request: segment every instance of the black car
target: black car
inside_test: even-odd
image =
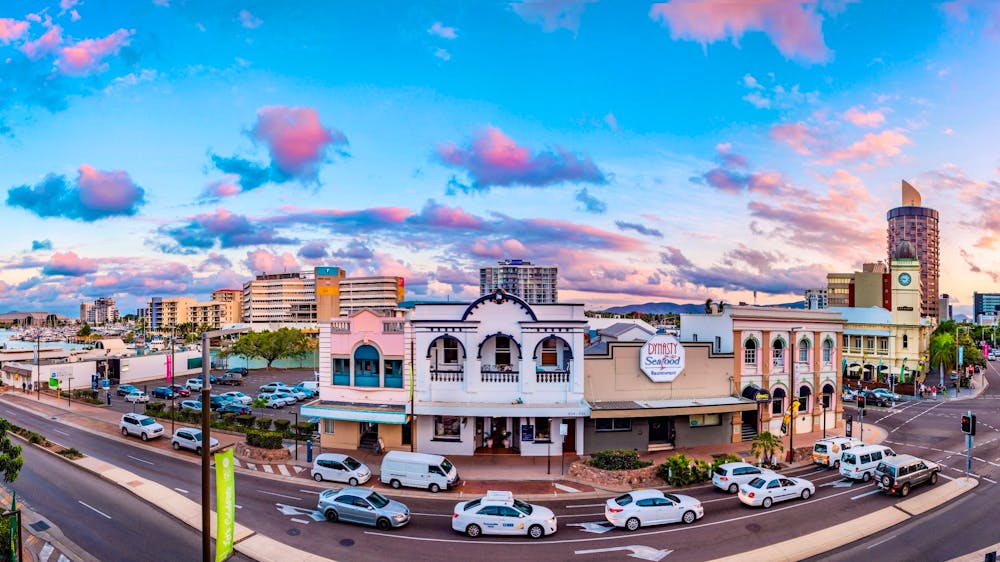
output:
[[[210,410],[214,411],[218,410],[232,401],[227,398],[220,395],[210,395]]]
[[[249,372],[247,368],[233,367],[235,368],[231,368],[227,369],[226,374],[233,373],[237,373],[243,376],[247,376]]]
[[[247,406],[233,402],[231,402],[223,405],[217,409],[217,412],[221,414],[228,413],[232,413],[240,415],[245,415],[251,413],[251,408]]]
[[[889,405],[889,400],[885,397],[868,390],[862,392],[862,396],[865,398],[866,406],[877,406],[884,407]]]
[[[154,398],[173,399],[177,394],[169,387],[157,387],[152,390],[150,394]]]

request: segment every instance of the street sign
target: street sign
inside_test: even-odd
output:
[[[845,429],[845,437],[852,437],[853,415],[847,415]]]

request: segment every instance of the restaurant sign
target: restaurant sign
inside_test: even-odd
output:
[[[683,372],[685,365],[685,352],[683,347],[675,336],[668,334],[656,334],[643,345],[640,352],[640,368],[653,382],[671,382]]]

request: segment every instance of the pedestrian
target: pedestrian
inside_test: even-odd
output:
[[[28,392],[31,392],[32,390],[32,384],[30,381],[28,384],[28,389],[27,387]]]
[[[932,399],[936,399],[937,395],[937,387],[938,386],[934,385],[931,388]]]
[[[106,395],[107,405],[111,406],[111,393],[109,388],[106,392]]]
[[[26,382],[23,382],[22,380],[22,391],[23,393],[27,391],[26,388]]]
[[[375,446],[375,453],[377,456],[381,455],[384,449],[384,444],[383,440],[381,436],[380,435],[377,439]]]

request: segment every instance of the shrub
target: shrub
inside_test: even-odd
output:
[[[145,408],[145,410],[148,415],[155,415],[158,413],[163,411],[166,405],[165,403],[161,402],[147,402]]]
[[[287,432],[287,430],[291,423],[291,421],[287,419],[278,418],[273,420],[274,426],[275,426],[275,430],[283,433]]]
[[[300,422],[295,425],[295,431],[299,436],[303,436],[307,438],[313,434],[316,430],[318,424],[314,423],[306,422]]]
[[[593,459],[587,462],[589,465],[602,470],[632,470],[649,466],[653,463],[639,460],[637,451],[621,449],[616,450],[606,450],[595,453]]]
[[[268,449],[279,449],[283,447],[283,435],[278,432],[255,430],[248,430],[246,434],[247,444],[254,447],[258,447]]]
[[[223,413],[221,417],[223,422],[230,424],[234,423],[237,414],[229,412],[225,413]]]
[[[249,427],[253,426],[256,416],[249,414],[244,415],[237,415],[235,419],[238,424],[243,427]]]
[[[57,452],[61,455],[73,460],[80,458],[84,456],[80,451],[74,448],[67,448]]]
[[[692,460],[682,454],[677,454],[667,458],[665,462],[660,465],[657,471],[658,476],[669,484],[675,486],[682,486],[698,482],[695,472],[692,468]]]
[[[255,424],[258,429],[266,431],[270,429],[272,422],[272,418],[268,417],[262,417],[255,420]]]
[[[711,473],[714,473],[715,469],[724,464],[735,462],[740,462],[744,460],[740,456],[732,454],[726,454],[715,458],[714,459],[711,465],[711,470],[709,476],[709,480],[711,477]]]

